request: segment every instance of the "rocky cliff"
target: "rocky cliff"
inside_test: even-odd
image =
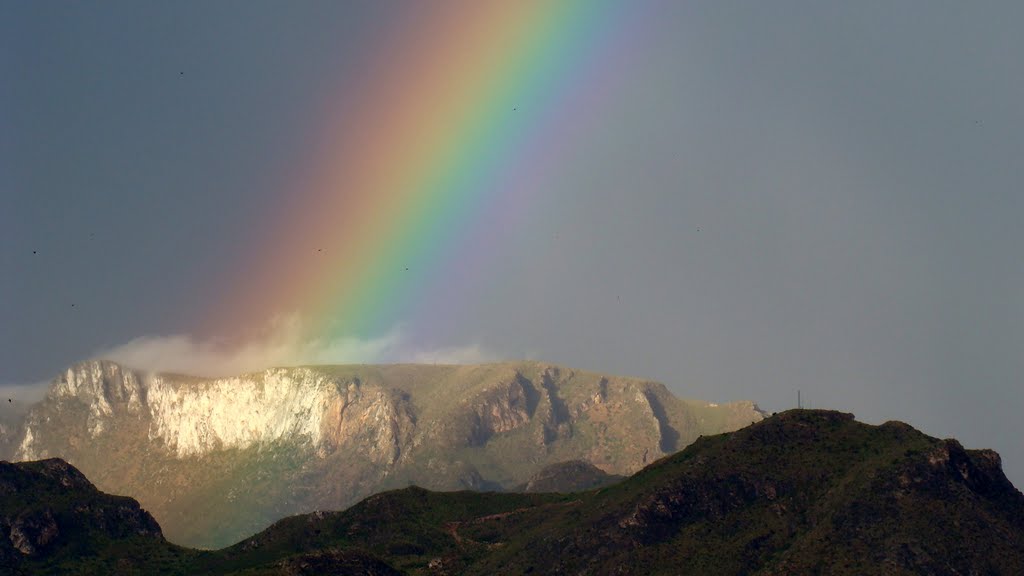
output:
[[[72,367],[54,381],[45,400],[28,413],[13,455],[21,461],[60,456],[81,469],[104,491],[133,496],[155,515],[172,541],[206,547],[228,544],[285,515],[325,508],[343,508],[376,491],[413,484],[435,489],[497,489],[520,485],[544,467],[565,460],[582,459],[609,473],[625,475],[692,442],[699,435],[732,430],[763,418],[751,402],[719,405],[675,398],[662,384],[636,379],[611,377],[532,362],[463,366],[390,365],[280,368],[231,378],[207,379],[178,375],[140,373],[111,362],[93,361]]]

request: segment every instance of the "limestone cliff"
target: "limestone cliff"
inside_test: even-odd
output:
[[[54,381],[45,400],[29,412],[18,437],[16,459],[63,458],[83,471],[104,491],[134,496],[159,520],[170,540],[203,547],[231,543],[282,516],[317,509],[342,508],[375,491],[413,484],[435,489],[497,489],[520,485],[545,466],[580,458],[612,474],[627,475],[664,455],[681,449],[700,435],[733,430],[763,418],[753,403],[715,404],[677,399],[662,384],[637,379],[610,377],[533,362],[462,366],[387,365],[278,368],[230,378],[208,379],[169,374],[144,374],[105,360],[74,365]]]

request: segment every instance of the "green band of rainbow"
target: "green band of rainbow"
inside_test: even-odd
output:
[[[542,157],[527,161],[530,151],[574,128],[558,120],[565,107],[582,105],[568,96],[583,94],[583,104],[605,88],[581,84],[580,71],[594,65],[602,52],[615,49],[609,40],[622,15],[623,6],[603,1],[566,0],[547,2],[450,2],[419,5],[387,39],[402,38],[376,54],[369,77],[360,80],[358,95],[330,113],[325,136],[320,139],[311,176],[288,193],[288,209],[250,267],[212,317],[215,331],[224,332],[255,318],[300,311],[318,335],[366,335],[384,330],[430,303],[419,301],[428,284],[444,281],[431,271],[450,268],[452,263],[470,261],[478,240],[466,235],[481,228],[470,223],[496,205],[513,205],[530,197],[530,182],[545,163]],[[488,233],[504,234],[499,219]]]

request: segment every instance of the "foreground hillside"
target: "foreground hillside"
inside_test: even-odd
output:
[[[158,566],[166,561],[172,566],[178,566],[178,555],[192,553],[166,543],[155,520],[132,499],[100,493],[78,470],[61,460],[50,460],[13,464],[0,461],[0,574],[43,573],[66,573],[81,570],[97,573],[113,571],[119,566]]]
[[[209,548],[224,546],[252,534],[284,516],[321,509],[342,509],[377,491],[415,485],[437,490],[473,489],[480,490],[510,489],[528,482],[548,465],[580,459],[610,475],[627,475],[703,435],[733,430],[763,418],[753,403],[715,404],[676,398],[662,384],[638,379],[612,377],[532,362],[463,366],[390,365],[282,368],[230,378],[206,379],[176,375],[139,373],[111,362],[97,361],[74,366],[54,382],[45,400],[29,413],[18,435],[17,452],[6,457],[21,460],[60,457],[82,470],[101,490],[134,497],[157,518],[171,542]]]
[[[144,573],[275,574],[356,573],[367,574],[901,574],[1024,574],[1024,496],[1003,476],[998,455],[988,450],[964,450],[956,441],[931,438],[900,422],[871,427],[837,412],[793,410],[732,433],[706,437],[615,485],[577,494],[437,493],[413,487],[376,495],[343,512],[316,513],[287,518],[237,545],[211,553],[174,548],[150,530],[143,535],[102,539],[87,531],[77,550],[91,557],[77,560],[67,549],[72,543],[55,539],[45,553],[5,550],[22,569],[44,572],[56,568],[97,573],[139,571]],[[31,499],[31,486],[21,486],[16,497],[7,489],[0,497],[4,531]],[[79,485],[74,482],[49,514],[67,519],[66,509],[75,509]],[[13,464],[13,468],[38,467],[46,463]]]

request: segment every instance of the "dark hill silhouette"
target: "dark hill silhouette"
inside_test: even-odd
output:
[[[851,415],[827,411],[791,410],[732,433],[703,437],[681,452],[656,461],[633,476],[611,486],[574,494],[434,492],[415,487],[377,494],[342,512],[321,512],[285,518],[258,534],[222,551],[202,552],[173,547],[153,532],[125,538],[131,531],[112,526],[114,537],[100,538],[94,529],[80,531],[82,542],[54,539],[39,555],[5,549],[24,568],[107,574],[95,567],[128,566],[146,573],[295,574],[344,570],[370,574],[837,574],[1024,574],[1024,496],[1003,476],[998,455],[989,450],[966,450],[956,441],[931,438],[900,422],[873,426],[856,422]],[[5,536],[9,541],[11,524],[38,500],[35,490],[53,490],[52,478],[0,490]],[[80,499],[99,498],[85,479],[69,471],[66,492],[48,508],[54,518],[73,518]],[[3,488],[12,470],[42,465],[32,463],[3,466]],[[75,557],[75,549],[92,555]]]

